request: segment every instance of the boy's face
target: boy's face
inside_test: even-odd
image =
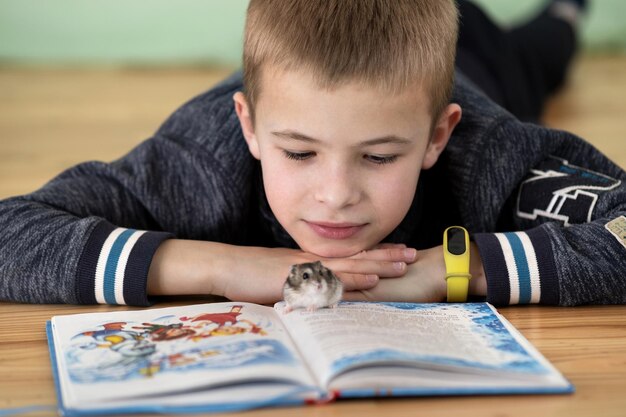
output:
[[[451,104],[434,126],[431,142],[429,103],[422,88],[416,87],[398,95],[390,95],[376,89],[355,83],[343,85],[331,91],[320,89],[309,75],[303,72],[275,72],[265,69],[265,75],[255,110],[255,121],[253,125],[245,98],[241,92],[235,95],[235,105],[251,154],[261,162],[265,190],[270,207],[280,223],[303,250],[325,257],[349,256],[372,247],[379,243],[402,221],[412,202],[421,169],[428,169],[436,162],[460,116],[460,107]]]

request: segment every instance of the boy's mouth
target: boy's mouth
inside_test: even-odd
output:
[[[363,229],[367,224],[346,223],[314,222],[305,221],[310,228],[319,236],[323,238],[340,240],[343,239],[347,239],[353,236]]]

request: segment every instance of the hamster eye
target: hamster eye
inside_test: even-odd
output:
[[[304,274],[303,272],[303,279],[305,280],[309,278],[309,273],[305,272]]]

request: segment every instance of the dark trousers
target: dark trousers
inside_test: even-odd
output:
[[[561,19],[553,17],[545,11],[523,25],[506,30],[495,25],[487,15],[473,3],[461,0],[459,4],[460,16],[460,25],[456,64],[458,68],[485,92],[489,97],[523,121],[539,122],[547,98],[562,85],[577,45],[575,33],[570,24]]]

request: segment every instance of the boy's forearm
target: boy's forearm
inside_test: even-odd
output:
[[[150,266],[147,282],[147,295],[180,295],[193,294],[224,295],[219,280],[227,272],[223,270],[224,259],[228,255],[226,249],[227,245],[211,242],[175,239],[170,239],[162,243],[155,253]]]
[[[238,246],[214,242],[170,239],[162,243],[155,252],[149,269],[147,281],[147,295],[174,295],[199,294],[223,296],[232,300],[253,302],[266,304],[276,302],[281,298],[283,285],[292,264],[322,260],[326,266],[334,270],[342,280],[346,291],[369,289],[376,285],[379,277],[401,277],[406,273],[407,252],[405,247],[378,249],[373,249],[348,258],[323,258],[297,249]],[[400,270],[396,269],[398,264],[405,266]],[[410,257],[414,259],[414,252]]]
[[[477,296],[487,296],[487,286],[485,274],[478,248],[475,242],[470,242],[470,272],[472,276],[469,287],[469,294]]]

